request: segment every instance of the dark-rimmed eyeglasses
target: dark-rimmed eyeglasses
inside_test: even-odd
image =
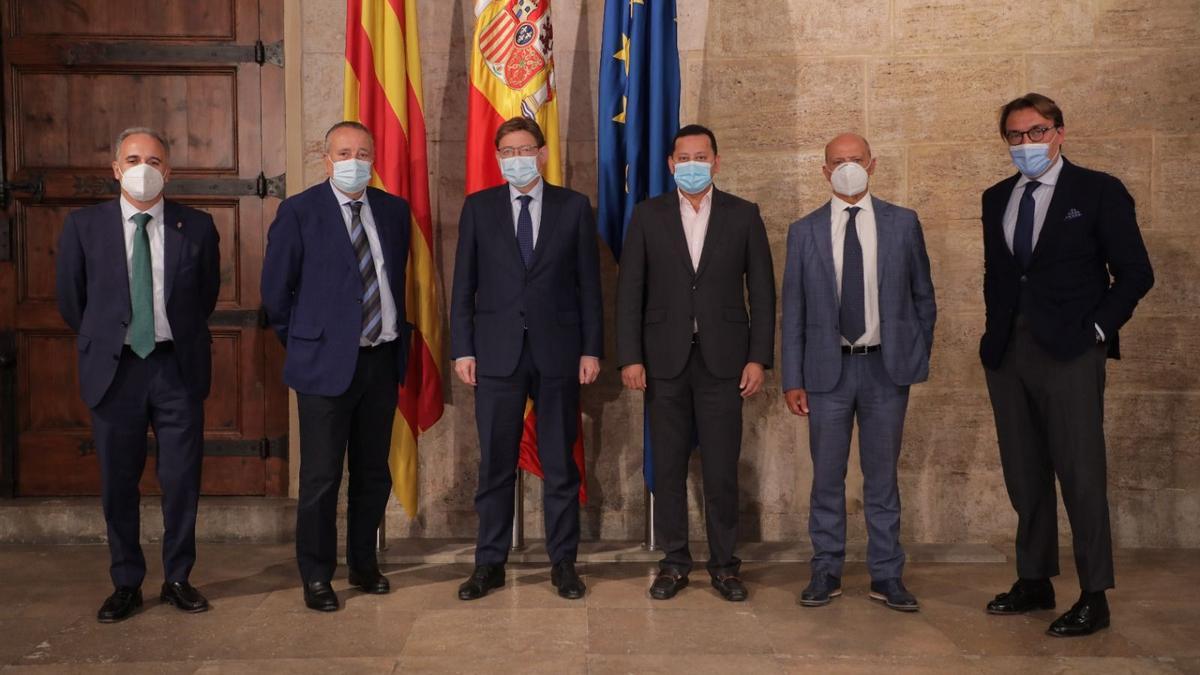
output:
[[[1029,141],[1034,143],[1038,143],[1044,140],[1050,132],[1057,131],[1058,127],[1052,126],[1039,125],[1024,131],[1010,130],[1003,135],[1009,145],[1018,145],[1022,143],[1023,137],[1028,137]]]

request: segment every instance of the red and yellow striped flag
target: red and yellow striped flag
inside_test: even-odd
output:
[[[437,293],[427,162],[427,152],[415,0],[348,0],[347,9],[344,119],[360,121],[373,132],[376,148],[372,185],[408,200],[412,215],[411,244],[406,277],[406,317],[414,328],[405,382],[401,384],[397,415],[394,421],[389,461],[396,497],[410,517],[417,514],[417,436],[438,421],[443,412],[443,386],[444,338]]]
[[[476,0],[474,33],[472,42],[468,106],[466,194],[505,183],[495,159],[495,133],[504,120],[523,115],[536,120],[543,132],[548,150],[548,160],[543,172],[543,179],[554,185],[563,185],[553,54],[553,32],[550,15],[551,0]],[[520,446],[519,467],[538,476],[543,475],[537,451],[536,423],[531,404],[527,404],[523,437]],[[580,501],[586,504],[586,481],[581,412],[579,429],[573,449],[573,455],[581,477]]]

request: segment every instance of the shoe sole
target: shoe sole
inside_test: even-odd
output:
[[[182,606],[169,596],[164,594],[160,596],[160,602],[170,605],[183,612],[195,614],[204,612],[209,610],[209,605],[207,604],[198,608],[191,608]]]
[[[840,597],[843,591],[839,589],[830,593],[828,598],[821,600],[806,600],[802,598],[799,600],[799,604],[806,607],[818,607],[830,604],[834,598]]]
[[[671,599],[676,596],[679,591],[688,586],[688,581],[684,578],[670,594],[662,595],[656,595],[652,590],[650,593],[650,598],[657,600],[666,600]]]
[[[1034,611],[1047,610],[1051,610],[1055,609],[1056,605],[1054,602],[1040,604],[1039,605],[1022,610],[1017,610],[1009,611],[1003,610],[985,609],[986,613],[993,615],[1022,615]]]
[[[1070,633],[1057,633],[1047,629],[1046,634],[1053,637],[1060,638],[1085,637],[1093,634],[1101,630],[1109,628],[1110,624],[1110,620],[1105,620],[1104,622],[1088,632]]]
[[[869,593],[869,597],[873,600],[878,601],[884,604],[889,608],[898,611],[911,613],[919,611],[919,605],[900,605],[889,602],[885,596],[873,591]]]
[[[380,589],[376,588],[369,588],[362,584],[350,583],[350,587],[358,589],[367,594],[380,595],[389,594],[391,590],[390,587]]]

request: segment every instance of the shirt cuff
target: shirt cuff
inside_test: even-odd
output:
[[[1102,343],[1106,341],[1106,336],[1105,334],[1098,324],[1094,324],[1097,340],[1097,342]]]
[[[455,359],[455,362],[466,360],[475,360],[476,356],[463,356]]]

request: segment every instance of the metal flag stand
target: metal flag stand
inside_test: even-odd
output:
[[[524,523],[523,513],[524,501],[524,489],[523,471],[518,468],[516,478],[514,494],[514,504],[511,551],[519,551],[525,548]]]
[[[648,551],[658,551],[654,528],[654,494],[647,488],[645,488],[645,515],[644,519],[645,525],[643,548]]]

